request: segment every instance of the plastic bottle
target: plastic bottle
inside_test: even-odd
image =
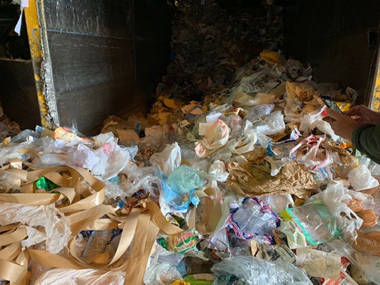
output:
[[[87,263],[89,263],[93,261],[97,255],[103,253],[106,247],[107,243],[111,240],[112,236],[112,231],[108,230],[104,230],[102,231],[93,231],[82,254],[82,260]]]

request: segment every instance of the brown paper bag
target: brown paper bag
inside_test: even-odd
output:
[[[277,195],[286,194],[293,194],[300,198],[310,197],[311,191],[317,189],[317,184],[312,175],[305,166],[293,161],[284,166],[278,175],[271,177],[263,173],[261,177],[255,176],[246,169],[236,163],[230,163],[228,168],[230,175],[226,182],[229,185],[229,189],[238,195],[243,196]]]

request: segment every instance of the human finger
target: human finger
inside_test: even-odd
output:
[[[336,120],[339,120],[344,118],[347,117],[347,116],[337,112],[337,111],[334,110],[330,108],[327,108],[327,110],[328,116]]]
[[[364,124],[363,118],[359,117],[358,118],[354,118],[355,121],[360,125]]]
[[[346,113],[347,115],[352,116],[357,115],[361,113],[361,108],[362,106],[360,105],[358,105],[353,107],[348,111]]]

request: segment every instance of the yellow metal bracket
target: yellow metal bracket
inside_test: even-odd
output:
[[[377,61],[376,73],[375,74],[374,85],[372,93],[371,108],[374,110],[378,112],[380,112],[380,54]]]
[[[24,13],[26,22],[28,38],[29,43],[34,75],[40,112],[42,126],[50,129],[51,127],[47,119],[48,113],[48,109],[45,98],[43,90],[44,87],[42,74],[42,64],[44,57],[41,42],[41,35],[39,22],[35,0],[29,0],[28,7],[24,7]]]

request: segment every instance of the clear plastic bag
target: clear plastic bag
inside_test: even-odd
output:
[[[254,257],[242,256],[237,256],[239,257],[228,258],[214,265],[211,270],[217,277],[212,285],[226,285],[230,279],[231,275],[237,277],[239,281],[244,282],[243,284],[255,285],[270,284],[281,284],[285,285],[294,284],[304,285],[308,284],[312,284],[305,273],[300,269],[296,268],[292,265],[284,269],[280,266],[265,260],[259,259]]]
[[[337,225],[337,223],[334,218],[328,210],[321,200],[316,200],[298,207],[291,208],[287,208],[287,211],[294,220],[302,230],[303,234],[306,236],[307,240],[310,245],[315,245],[325,243],[331,240],[340,236],[341,232]]]
[[[243,92],[239,92],[235,94],[234,102],[242,106],[247,107],[255,106],[256,105],[270,104],[274,103],[275,95],[268,94],[264,93],[257,93],[254,97],[247,94]]]
[[[260,119],[261,117],[266,116],[270,114],[274,108],[274,104],[262,104],[264,105],[260,105],[252,107],[248,112],[245,117],[245,119],[250,121],[253,122]]]
[[[145,274],[144,279],[144,283],[146,284],[165,285],[169,285],[176,280],[182,279],[182,276],[176,268],[176,266],[172,264],[167,262],[162,262],[164,263],[156,264],[148,268]]]
[[[284,117],[281,111],[276,111],[266,116],[265,117],[263,121],[260,121],[254,124],[253,127],[256,132],[259,132],[265,135],[273,135],[279,133],[281,133],[285,131],[285,126]]]
[[[372,256],[367,254],[361,253],[356,253],[355,256],[358,262],[359,267],[363,270],[369,279],[376,284],[380,284],[380,266],[379,268],[380,262],[380,257],[378,256]]]
[[[268,206],[263,205],[257,198],[248,197],[244,199],[242,203],[237,208],[231,209],[231,212],[229,222],[229,227],[233,229],[238,237],[244,239],[253,239],[260,243],[267,244],[274,244],[273,233],[274,229],[278,227],[280,223],[279,217],[270,210]]]
[[[93,284],[97,284],[118,285],[123,284],[124,280],[125,272],[111,271],[106,271],[90,269],[81,269],[81,270],[62,268],[57,268],[48,271],[43,274],[35,281],[34,285],[44,285],[59,284],[70,285]]]
[[[18,223],[27,229],[28,238],[22,241],[21,244],[24,247],[29,247],[39,243],[45,241],[47,251],[53,253],[57,253],[66,247],[71,238],[70,221],[64,214],[57,210],[54,204],[52,204],[45,206],[33,206],[20,204],[0,202],[0,226],[4,226]],[[44,230],[41,229],[42,226]]]
[[[357,213],[365,209],[371,209],[375,206],[374,199],[369,195],[347,189],[343,186],[343,182],[330,183],[324,191],[312,197],[312,200],[317,199],[321,199],[330,212],[336,220],[345,238],[355,240],[357,236],[356,231],[360,229],[363,223],[363,221]]]
[[[181,162],[181,149],[178,145],[178,143],[174,143],[170,145],[167,145],[165,149],[162,152],[153,154],[150,159],[150,161],[154,167],[159,167],[163,173],[167,176],[175,169],[180,166]]]
[[[124,169],[123,169],[122,173],[127,174],[127,180],[120,183],[120,188],[124,190],[124,195],[129,196],[141,189],[150,192],[151,196],[154,197],[158,194],[153,190],[158,189],[156,185],[159,181],[159,179],[155,173],[154,167],[139,167],[133,163],[128,163]],[[114,196],[115,198],[114,194],[108,194]]]

